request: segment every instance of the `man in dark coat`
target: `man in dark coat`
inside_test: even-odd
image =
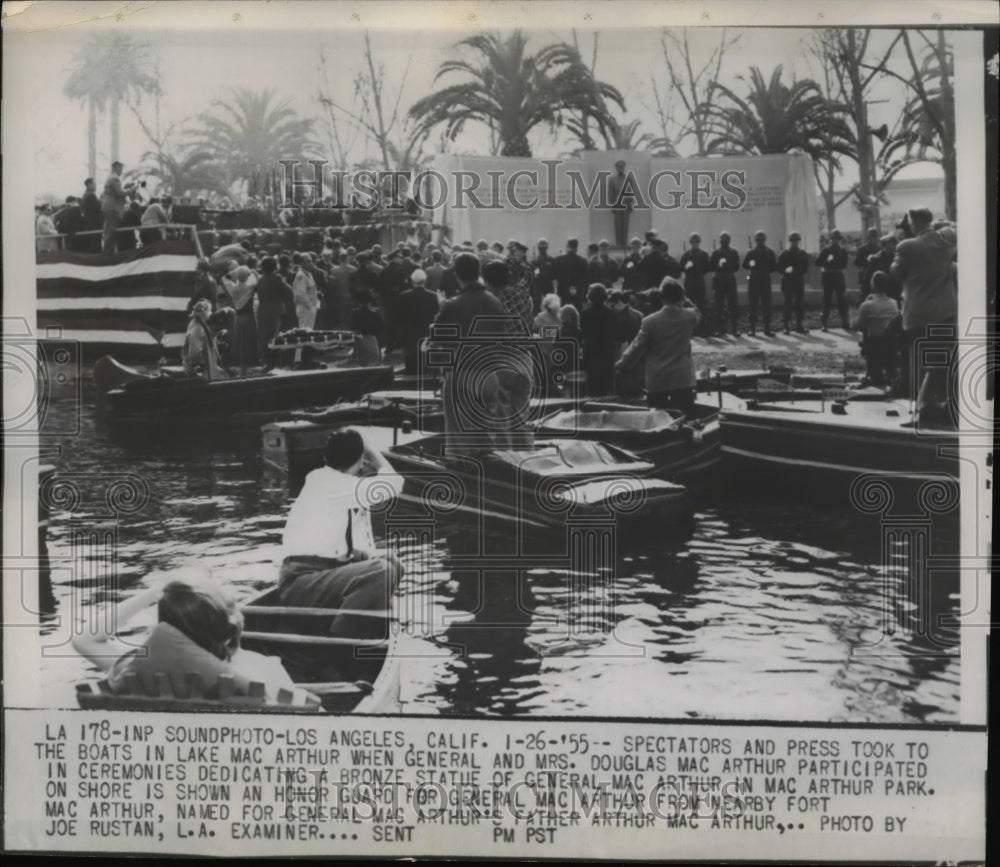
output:
[[[400,336],[404,354],[405,372],[412,375],[418,373],[419,346],[421,341],[429,335],[431,326],[438,314],[440,305],[437,293],[426,287],[427,275],[422,269],[417,269],[411,275],[412,288],[406,289],[400,294],[397,305],[400,318]]]
[[[96,193],[96,181],[93,177],[85,179],[85,190],[81,200],[81,206],[85,223],[84,231],[100,230],[103,228],[103,219],[100,200]],[[101,234],[91,234],[82,239],[82,252],[101,253]]]
[[[731,237],[727,231],[719,235],[719,247],[710,255],[709,270],[713,272],[713,289],[716,321],[719,335],[725,333],[725,321],[728,315],[733,336],[739,336],[738,325],[738,311],[736,274],[740,268],[740,260],[738,254],[730,245]]]
[[[432,329],[430,340],[432,347],[450,355],[454,362],[443,371],[442,396],[445,420],[445,452],[450,455],[474,454],[486,447],[508,448],[526,437],[530,443],[530,434],[524,434],[526,411],[530,404],[531,387],[530,360],[525,364],[513,343],[503,366],[498,366],[496,350],[477,351],[476,339],[490,338],[492,343],[509,339],[507,315],[499,299],[484,287],[480,280],[480,263],[475,254],[463,253],[455,257],[454,268],[460,287],[459,293],[443,304]]]
[[[698,328],[702,330],[706,321],[706,314],[708,308],[705,277],[709,270],[710,262],[709,254],[701,248],[701,236],[697,233],[692,233],[688,240],[689,247],[682,255],[679,263],[683,276],[683,283],[686,295],[696,306],[701,317]]]
[[[578,252],[579,242],[575,237],[567,240],[567,249],[565,253],[557,257],[554,262],[555,277],[557,285],[557,292],[563,304],[572,304],[578,309],[582,308],[584,297],[588,284],[588,263]]]
[[[668,244],[658,238],[653,238],[650,251],[639,263],[639,269],[644,289],[656,288],[658,289],[665,277],[680,278],[681,270],[677,261],[668,254]]]
[[[799,246],[801,235],[797,232],[792,232],[788,237],[789,247],[780,254],[777,261],[777,268],[781,275],[781,290],[784,296],[783,321],[785,335],[790,333],[790,322],[793,311],[796,319],[796,331],[801,334],[808,333],[808,329],[804,327],[803,316],[805,279],[809,268],[808,255]]]
[[[591,283],[600,283],[607,289],[612,289],[619,276],[619,262],[610,255],[610,243],[602,238],[598,245],[598,254],[590,260],[590,277]]]
[[[639,265],[643,257],[641,252],[642,242],[638,237],[633,237],[629,243],[629,252],[621,263],[620,272],[623,279],[623,291],[641,291],[645,288],[642,284],[642,278]]]
[[[547,294],[552,294],[555,276],[555,259],[548,254],[549,245],[546,239],[541,238],[536,242],[537,256],[531,263],[533,272],[532,291],[533,308],[536,310],[540,309],[542,298]]]

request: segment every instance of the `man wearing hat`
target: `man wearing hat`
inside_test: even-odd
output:
[[[627,195],[623,198],[622,194],[626,191],[626,184],[631,179],[631,175],[626,173],[626,161],[618,160],[615,164],[615,173],[610,178],[608,183],[609,201],[611,205],[616,243],[618,247],[623,247],[627,244],[629,219],[633,204],[633,196]]]
[[[727,315],[731,325],[732,336],[739,337],[736,273],[740,268],[740,260],[738,254],[730,245],[731,237],[728,232],[722,232],[719,237],[719,246],[712,253],[709,260],[709,270],[713,272],[713,289],[715,312],[718,334],[725,334],[725,322]]]
[[[641,251],[642,241],[637,237],[633,237],[629,242],[629,252],[621,263],[620,272],[623,278],[623,291],[637,292],[643,290],[641,275],[638,267],[643,255]]]
[[[690,235],[688,241],[688,248],[682,255],[679,263],[683,276],[683,282],[685,294],[697,307],[701,317],[698,328],[703,330],[706,320],[707,302],[705,276],[709,269],[709,255],[701,247],[701,236],[695,232]]]
[[[783,316],[784,334],[790,334],[790,323],[793,309],[796,321],[796,331],[801,334],[808,333],[808,329],[804,327],[803,316],[805,278],[809,268],[809,260],[807,254],[799,246],[801,235],[797,232],[792,232],[788,237],[789,247],[780,254],[777,261],[777,268],[781,275],[781,288],[784,298]]]
[[[541,299],[553,291],[553,286],[555,267],[555,260],[548,254],[549,244],[545,238],[540,238],[536,243],[537,256],[531,263],[533,275],[532,288],[533,309],[538,310],[541,306]]]
[[[610,243],[603,238],[597,246],[597,254],[590,261],[589,266],[590,272],[589,277],[591,284],[600,283],[607,289],[611,289],[619,277],[619,265],[617,260],[610,256]]]
[[[871,257],[877,255],[881,249],[879,228],[872,227],[867,230],[867,242],[858,248],[854,260],[854,264],[857,269],[861,297],[863,301],[871,291],[871,276],[873,272],[868,269],[868,262]]]
[[[845,331],[849,329],[845,291],[846,287],[844,272],[848,263],[848,252],[842,245],[843,234],[835,228],[830,234],[830,243],[819,252],[816,263],[822,270],[822,310],[821,315],[822,331],[828,331],[828,321],[834,295],[836,298],[842,327]]]
[[[557,285],[557,292],[563,304],[572,304],[579,310],[583,307],[584,295],[588,285],[588,262],[577,252],[579,244],[577,238],[569,238],[566,245],[566,252],[554,259],[554,273]]]
[[[758,310],[762,313],[765,336],[774,336],[770,326],[771,316],[771,273],[777,270],[777,260],[774,251],[766,246],[766,233],[760,230],[754,233],[754,247],[749,250],[743,259],[743,268],[749,270],[748,287],[750,334],[755,336]]]
[[[949,372],[940,367],[924,371],[920,363],[922,354],[918,352],[917,341],[928,335],[929,326],[954,326],[957,320],[957,298],[954,269],[957,239],[953,228],[936,230],[932,227],[933,215],[929,209],[919,208],[907,212],[913,237],[898,242],[890,271],[902,286],[902,375],[900,384],[903,395],[922,399],[920,409],[922,420],[929,421],[927,412],[934,401],[941,410],[949,406],[955,418],[956,389],[949,386]],[[933,338],[934,350],[949,349],[954,339],[940,332],[948,330],[937,328]]]
[[[890,233],[879,238],[879,250],[868,257],[865,267],[864,285],[871,286],[872,275],[877,272],[882,272],[886,278],[885,290],[888,297],[893,299],[901,305],[901,287],[899,283],[891,273],[891,266],[895,256],[896,240],[895,234]]]

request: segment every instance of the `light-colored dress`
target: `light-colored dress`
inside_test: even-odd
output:
[[[318,308],[318,295],[315,280],[309,273],[300,268],[295,275],[292,287],[299,326],[308,329],[313,329]]]

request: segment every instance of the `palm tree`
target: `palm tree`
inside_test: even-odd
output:
[[[84,101],[88,111],[87,133],[88,139],[88,175],[95,178],[97,172],[97,115],[106,105],[105,72],[102,56],[95,46],[95,38],[91,37],[82,45],[74,53],[63,90],[65,95],[71,99]]]
[[[839,154],[853,153],[853,134],[844,119],[844,107],[825,98],[818,84],[811,80],[794,81],[788,86],[782,80],[782,65],[774,69],[768,83],[757,66],[750,69],[750,89],[744,99],[722,84],[716,84],[705,107],[709,120],[709,136],[706,146],[706,153],[741,154],[779,154],[797,150],[808,154],[815,159],[829,160]]]
[[[448,137],[454,140],[469,121],[482,123],[489,127],[495,150],[506,156],[532,156],[527,134],[544,122],[554,128],[562,119],[562,112],[579,112],[592,121],[602,133],[614,123],[605,103],[610,100],[624,110],[623,98],[615,88],[594,78],[575,48],[566,44],[547,45],[534,54],[527,52],[528,37],[523,31],[515,30],[505,39],[497,34],[479,34],[457,42],[456,48],[471,50],[475,58],[445,61],[439,68],[435,79],[462,74],[466,80],[443,88],[417,101],[410,109],[410,117],[418,122],[420,130],[426,131],[445,123]]]
[[[90,176],[95,176],[97,169],[96,145],[97,129],[97,114],[110,104],[110,130],[111,160],[119,160],[120,126],[120,105],[131,98],[140,99],[143,94],[157,93],[159,89],[159,78],[153,53],[147,44],[139,42],[126,33],[111,32],[91,35],[75,52],[63,92],[72,99],[86,100],[88,110],[88,167]]]
[[[212,154],[202,150],[189,150],[185,155],[176,155],[163,151],[148,151],[143,156],[143,161],[150,161],[156,163],[144,173],[157,179],[166,192],[176,197],[203,190],[224,194],[228,193],[225,171]]]
[[[275,91],[267,89],[258,92],[240,88],[232,90],[230,100],[213,100],[210,111],[198,115],[198,127],[191,132],[190,143],[193,151],[209,153],[225,170],[229,183],[246,184],[247,195],[256,196],[272,189],[280,160],[304,160],[318,154],[318,145],[311,138],[314,122],[313,118],[300,118],[290,104],[289,98],[277,102]]]

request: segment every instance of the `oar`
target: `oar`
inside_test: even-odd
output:
[[[389,619],[392,613],[386,610],[371,610],[307,607],[283,606],[268,606],[250,605],[242,608],[243,613],[257,616],[262,615],[280,615],[311,616],[315,617],[324,616],[329,617],[343,615]]]

